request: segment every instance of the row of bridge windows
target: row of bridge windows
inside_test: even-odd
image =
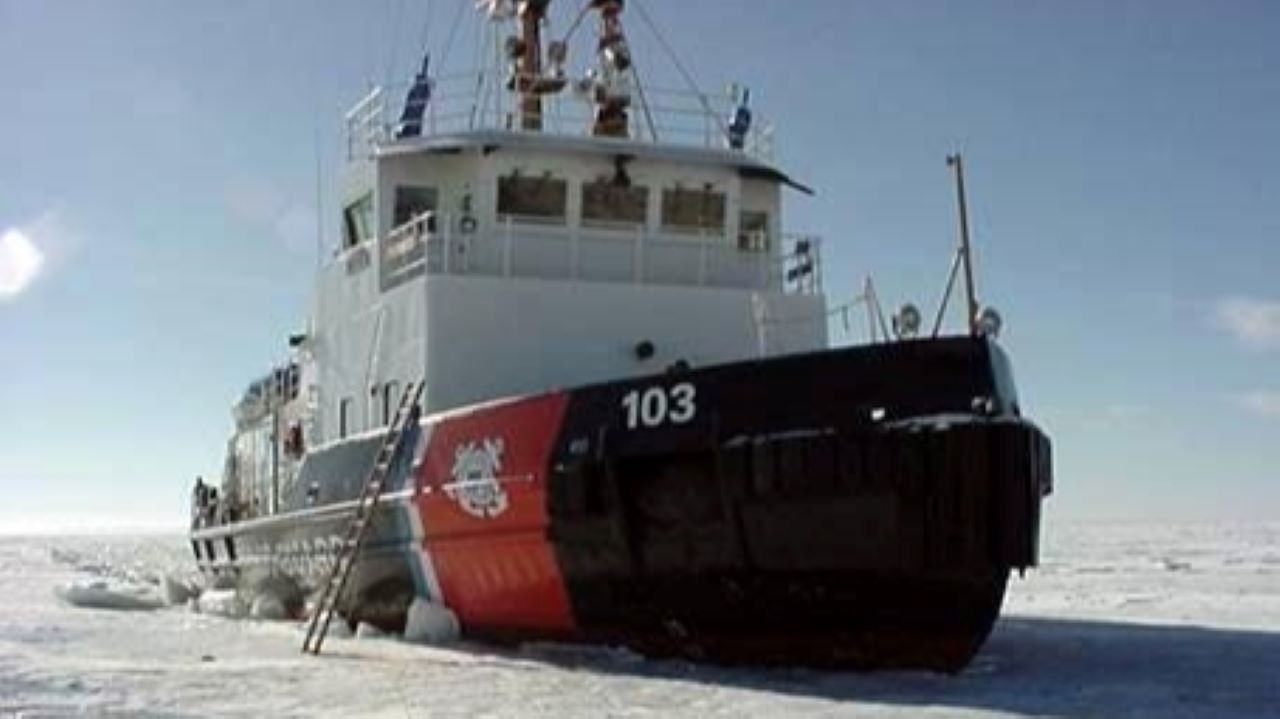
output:
[[[533,176],[514,174],[498,179],[498,216],[564,223],[568,213],[568,181],[551,175]],[[661,191],[661,226],[664,231],[706,234],[723,234],[726,224],[726,195],[708,184],[700,188],[673,187]],[[581,216],[584,224],[601,226],[622,225],[638,226],[646,223],[651,193],[650,187],[602,179],[581,186]]]
[[[563,225],[568,217],[568,180],[550,175],[533,176],[514,173],[498,179],[497,213],[501,219]],[[584,226],[606,228],[632,228],[645,226],[652,194],[648,186],[601,179],[581,186],[581,219]],[[660,226],[663,232],[722,236],[726,230],[727,196],[709,184],[699,188],[673,187],[661,190]],[[437,209],[439,196],[437,188],[424,186],[398,186],[395,192],[393,222],[396,227],[425,212]],[[347,207],[344,213],[344,247],[353,247],[374,237],[374,217],[372,195],[366,195]],[[757,210],[745,210],[740,213],[738,244],[743,250],[767,250],[769,246],[769,213]]]

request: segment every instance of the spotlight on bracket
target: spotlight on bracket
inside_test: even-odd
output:
[[[980,311],[976,321],[977,330],[979,335],[993,339],[997,339],[1003,327],[1003,321],[999,312],[994,307],[986,307]]]
[[[893,317],[893,329],[896,336],[901,340],[912,339],[918,335],[922,321],[922,316],[920,311],[914,304],[908,303],[901,307]]]

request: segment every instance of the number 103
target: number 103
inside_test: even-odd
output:
[[[681,425],[690,422],[696,415],[696,387],[688,382],[675,385],[669,388],[659,387],[651,387],[640,390],[633,390],[624,395],[621,402],[625,415],[627,429],[654,428],[667,424]]]

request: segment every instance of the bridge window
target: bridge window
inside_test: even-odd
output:
[[[555,223],[564,223],[567,212],[567,180],[552,177],[549,173],[541,176],[525,176],[518,173],[513,174],[498,179],[498,202],[497,209],[498,215],[515,220],[530,220]]]
[[[412,220],[423,213],[433,211],[437,208],[438,194],[436,188],[423,186],[397,186],[395,190],[395,199],[393,223],[396,228]]]
[[[374,218],[372,194],[367,194],[346,207],[343,214],[343,248],[347,249],[358,245],[374,237]]]
[[[724,193],[715,191],[709,184],[700,189],[688,189],[680,187],[663,190],[662,207],[662,226],[663,230],[685,233],[708,234],[723,234],[725,227],[726,205],[726,197]]]
[[[740,215],[738,238],[738,245],[740,250],[749,251],[766,251],[770,248],[769,227],[769,216],[766,211],[742,211]]]
[[[582,186],[582,218],[585,225],[644,225],[646,221],[649,192],[648,187],[631,185],[623,186],[605,178]]]

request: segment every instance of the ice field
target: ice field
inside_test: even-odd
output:
[[[1011,582],[1003,617],[987,646],[967,671],[956,677],[914,673],[864,675],[796,670],[726,669],[673,661],[647,661],[625,652],[570,646],[532,646],[513,651],[463,643],[444,647],[415,646],[387,637],[332,637],[321,658],[300,655],[301,624],[221,618],[180,605],[149,609],[162,601],[163,578],[189,575],[191,563],[182,537],[0,537],[0,717],[125,716],[168,717],[265,716],[588,716],[1129,717],[1280,717],[1280,523],[1189,525],[1058,524],[1047,521],[1043,567]],[[118,606],[87,609],[74,603]]]

